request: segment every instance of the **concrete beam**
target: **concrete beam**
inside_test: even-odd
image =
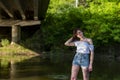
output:
[[[39,3],[38,5],[38,0],[34,0],[34,20],[38,20],[38,7]]]
[[[19,1],[20,0],[14,0],[17,7],[20,13],[23,20],[26,20],[26,17],[23,10]]]
[[[1,7],[0,9],[0,23],[2,19],[1,11]]]
[[[0,0],[0,6],[12,19],[14,16],[12,14],[2,2]]]
[[[26,20],[28,21],[22,20],[0,20],[0,27],[11,27],[13,25],[20,25],[22,27],[29,26],[40,25],[41,23],[41,21],[39,20],[28,20],[30,21]]]

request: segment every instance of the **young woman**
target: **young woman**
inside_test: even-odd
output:
[[[68,46],[76,46],[77,50],[76,48],[76,53],[73,60],[72,64],[71,75],[71,80],[77,80],[77,76],[80,68],[82,69],[83,79],[84,80],[89,80],[89,74],[92,70],[93,61],[94,57],[94,48],[92,40],[93,39],[87,38],[83,35],[83,32],[79,29],[75,29],[73,32],[73,37],[72,37],[65,42],[65,45]]]

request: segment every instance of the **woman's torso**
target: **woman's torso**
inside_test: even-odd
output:
[[[89,44],[87,41],[76,41],[74,42],[76,47],[77,47],[76,52],[78,53],[89,54],[90,53]]]

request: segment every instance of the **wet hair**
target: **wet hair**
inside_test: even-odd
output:
[[[81,29],[77,28],[73,30],[73,40],[71,41],[76,41],[81,40],[76,36],[78,35],[76,35],[78,30],[83,31]]]

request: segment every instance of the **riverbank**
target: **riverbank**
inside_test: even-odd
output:
[[[41,56],[42,59],[46,59],[50,60],[55,63],[59,62],[63,62],[66,61],[66,57],[68,61],[71,61],[74,55],[74,52],[72,51],[67,52],[63,50],[62,51],[58,50],[56,51],[58,52],[52,51],[54,52],[43,52],[41,53],[35,52],[34,48],[33,50],[17,44],[13,44],[15,45],[9,45],[4,47],[0,47],[0,59],[7,61],[9,61],[13,60],[17,62],[23,61],[23,60],[32,58],[33,57],[37,56]],[[109,62],[114,61],[120,61],[120,56],[116,56],[113,54],[103,54],[99,52],[96,52],[95,50],[95,60],[100,60]],[[101,50],[100,50],[100,51],[104,52]]]
[[[22,60],[28,59],[35,56],[38,56],[39,54],[31,50],[19,45],[15,44],[13,45],[6,46],[4,47],[0,47],[0,59],[2,60],[9,61],[13,60],[17,62],[24,61]]]

